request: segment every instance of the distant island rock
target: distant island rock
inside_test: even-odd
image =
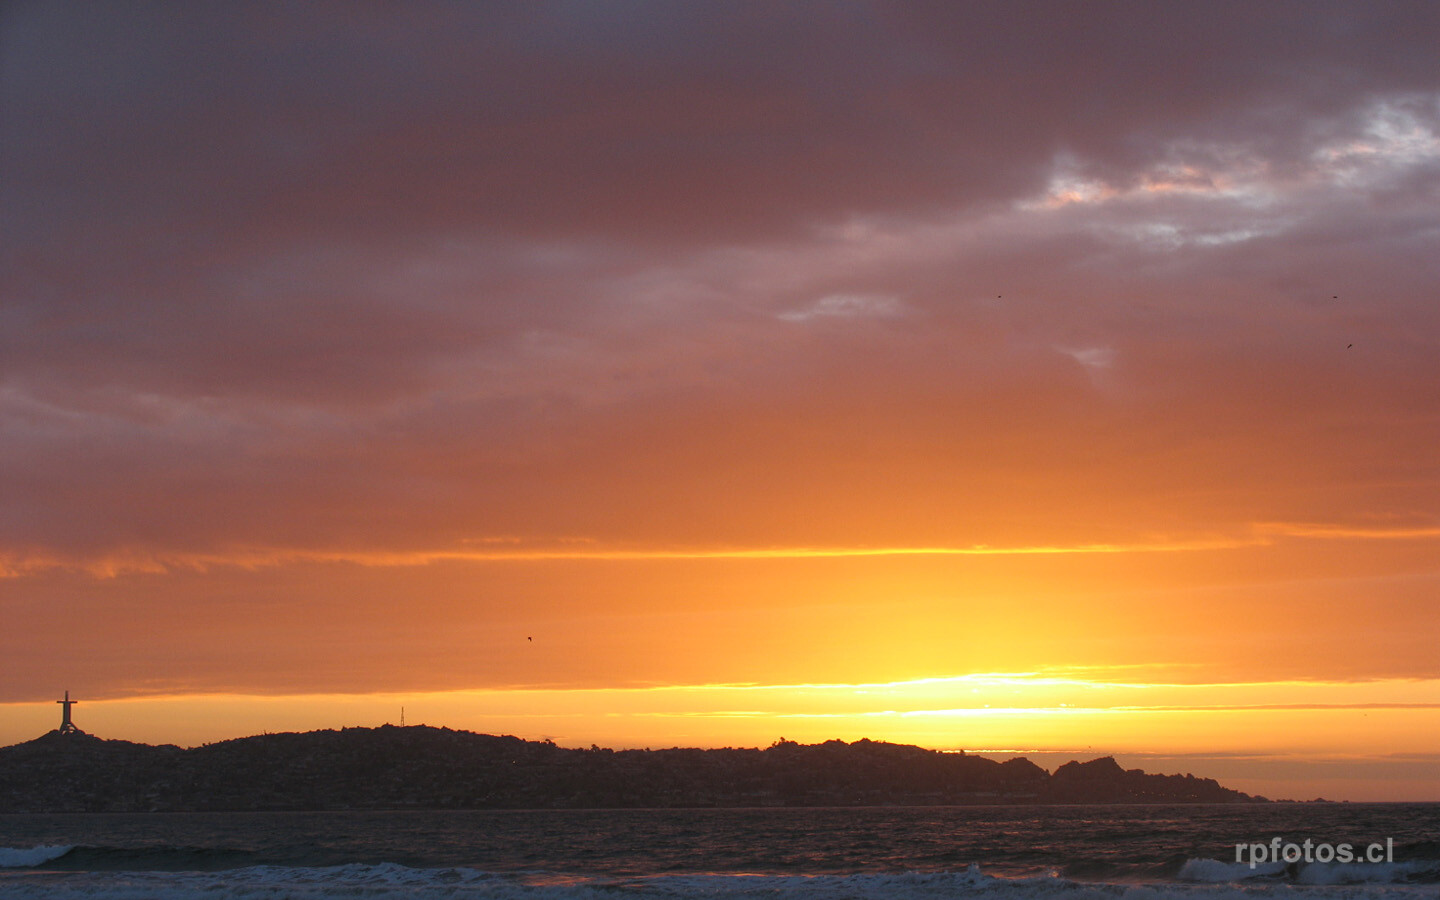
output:
[[[1088,803],[1219,803],[1265,801],[1224,787],[1212,779],[1124,770],[1110,757],[1062,765],[1053,774],[1021,757],[1001,763],[983,757],[866,740],[805,745],[783,740],[765,749],[674,749],[652,750],[566,749],[555,744],[425,726],[388,726],[260,735],[184,749],[173,745],[156,746],[55,731],[28,742],[0,749],[0,813],[398,809],[842,806]]]

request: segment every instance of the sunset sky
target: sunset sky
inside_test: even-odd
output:
[[[775,740],[876,739],[1031,757],[1044,765],[1109,753],[1149,771],[1189,771],[1271,797],[1440,800],[1440,3],[1293,3],[210,3],[0,5],[0,745],[56,727],[62,690],[77,696],[75,723],[98,736],[186,745],[268,731],[422,722],[587,746],[765,746]]]

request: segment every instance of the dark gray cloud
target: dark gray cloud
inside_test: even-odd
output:
[[[87,6],[11,4],[0,21],[0,326],[0,477],[6,498],[0,537],[15,555],[216,552],[241,544],[419,546],[489,533],[699,541],[862,541],[866,527],[833,513],[853,498],[876,509],[873,540],[983,540],[1041,532],[1073,540],[1118,504],[1157,531],[1291,514],[1340,515],[1308,492],[1336,481],[1433,483],[1422,449],[1433,435],[1434,308],[1440,12],[1431,4],[743,4],[307,5],[160,4]],[[1198,483],[1209,500],[1167,511],[1167,493]],[[1225,499],[1277,481],[1283,501]],[[1070,490],[1076,514],[1056,525],[1054,494]],[[1380,502],[1386,515],[1416,516],[1428,505]],[[754,507],[779,497],[785,510],[755,525]]]

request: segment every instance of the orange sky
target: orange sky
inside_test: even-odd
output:
[[[409,13],[190,7],[95,12],[19,5],[0,14],[0,406],[0,743],[26,740],[54,726],[59,692],[74,691],[78,724],[102,736],[185,744],[268,731],[412,720],[589,746],[747,745],[859,737],[1032,755],[1044,765],[1104,751],[1152,771],[1191,771],[1272,796],[1440,800],[1440,470],[1440,79],[1434,6],[1336,7],[1328,18],[1260,8],[1139,5],[1116,21],[1075,4],[1040,17],[1006,5],[638,7],[600,3],[583,9],[414,7]]]

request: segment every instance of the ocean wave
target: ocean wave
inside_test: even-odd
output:
[[[1229,862],[1205,858],[1188,860],[1182,867],[1177,877],[1182,881],[1206,883],[1233,883],[1256,878],[1264,878],[1282,875],[1286,872],[1286,864],[1282,862],[1249,864],[1244,862]]]
[[[210,871],[257,865],[256,854],[250,851],[216,848],[160,845],[123,847],[72,845],[35,846],[28,849],[0,848],[0,868],[31,868],[49,863],[48,868],[70,871]]]
[[[0,868],[31,868],[59,858],[74,850],[74,846],[58,845],[45,845],[28,848],[6,848],[0,847]]]
[[[77,846],[62,859],[57,867],[68,870],[101,871],[212,871],[254,866],[261,862],[252,851],[211,847],[159,845],[124,847],[100,846]]]
[[[1211,859],[1190,859],[1182,867],[1177,877],[1182,882],[1218,884],[1232,884],[1257,880],[1281,880],[1302,885],[1356,885],[1365,884],[1388,885],[1432,884],[1440,880],[1440,860],[1419,860],[1389,863],[1289,863],[1277,862],[1256,864],[1229,862]]]
[[[461,867],[420,869],[385,863],[309,868],[258,866],[215,872],[54,872],[0,875],[0,894],[9,900],[225,900],[283,896],[295,900],[319,900],[330,897],[413,898],[445,897],[454,900],[801,900],[1165,900],[1389,900],[1418,900],[1435,896],[1433,886],[1360,884],[1315,886],[1280,883],[1245,883],[1134,884],[1074,882],[1057,876],[1004,878],[983,874],[976,865],[959,872],[933,873],[831,875],[666,875],[631,878],[564,877],[549,873],[499,874]]]
[[[1418,860],[1388,863],[1313,863],[1300,865],[1294,879],[1299,884],[1324,885],[1433,883],[1440,879],[1440,860]]]

